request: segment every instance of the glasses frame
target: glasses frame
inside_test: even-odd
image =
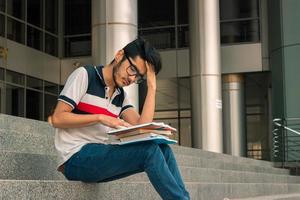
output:
[[[126,71],[129,76],[135,76],[136,80],[134,82],[137,84],[139,84],[145,81],[146,80],[144,75],[141,74],[138,70],[137,66],[133,64],[127,55],[126,51],[124,51],[125,58],[127,59],[130,65],[126,68]],[[132,73],[128,72],[128,71],[129,67],[131,71],[134,71],[134,73]]]

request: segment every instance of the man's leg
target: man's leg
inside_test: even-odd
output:
[[[175,157],[172,150],[169,145],[165,144],[160,144],[159,146],[164,155],[165,159],[170,171],[175,179],[177,183],[180,187],[187,197],[189,197],[189,194],[186,189],[183,181],[179,170],[176,161]]]
[[[163,199],[187,199],[169,169],[164,156],[160,148],[157,144],[150,142],[145,142],[128,145],[114,145],[92,144],[85,145],[81,150],[70,158],[65,164],[65,174],[68,179],[73,180],[79,180],[87,182],[98,182],[117,179],[117,178],[124,177],[139,172],[146,171],[151,182]]]

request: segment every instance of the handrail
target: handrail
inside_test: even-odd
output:
[[[275,122],[279,119],[274,119],[273,121],[275,125],[281,126],[281,127],[285,128],[285,129],[297,134],[300,135],[300,132],[299,132],[288,127],[278,123],[279,122]],[[298,118],[293,118],[296,119]],[[300,118],[299,119],[300,121]]]
[[[300,118],[288,118],[284,119],[276,118],[277,119],[273,119],[273,131],[272,129],[273,137],[273,157],[275,161],[280,162],[282,163],[282,167],[286,167],[287,166],[289,162],[297,163],[300,162],[300,132],[298,131],[300,126]],[[292,126],[293,128],[290,127]]]

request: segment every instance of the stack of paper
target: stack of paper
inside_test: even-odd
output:
[[[120,145],[133,143],[147,141],[153,141],[158,144],[163,143],[172,144],[177,142],[176,140],[170,139],[177,130],[174,128],[170,126],[163,123],[152,122],[152,123],[141,124],[139,125],[128,127],[122,127],[119,129],[113,130],[107,133],[110,135],[113,135],[117,141],[110,144],[118,144]]]

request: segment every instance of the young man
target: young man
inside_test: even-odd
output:
[[[189,199],[189,195],[185,188],[173,154],[171,148],[165,144],[158,145],[151,141],[125,145],[113,145],[107,144],[107,137],[106,133],[113,128],[120,126],[127,126],[150,122],[153,120],[155,105],[156,81],[156,74],[161,70],[161,60],[158,52],[144,40],[139,38],[133,41],[117,52],[113,61],[109,64],[105,66],[86,66],[76,69],[69,77],[58,99],[58,103],[52,116],[52,124],[56,128],[55,145],[61,159],[59,170],[62,171],[66,178],[70,180],[78,180],[86,182],[104,182],[119,179],[136,173],[145,171],[156,190],[163,199],[182,200]],[[127,86],[133,83],[141,83],[144,79],[146,79],[148,88],[147,94],[141,115],[136,112],[122,87]]]

